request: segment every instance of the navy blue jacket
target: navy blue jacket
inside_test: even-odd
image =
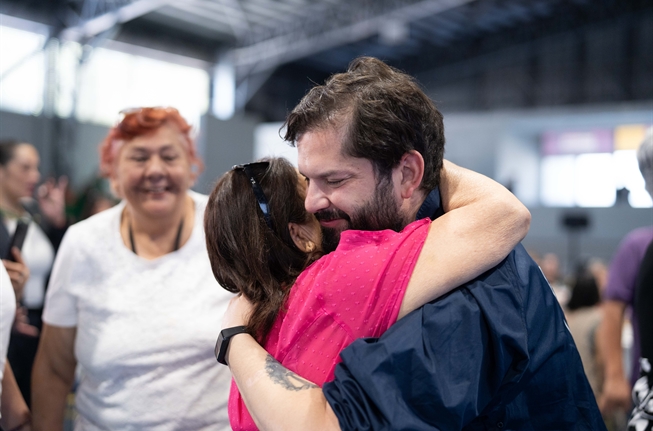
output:
[[[580,359],[557,300],[539,268],[520,245],[499,265],[472,281],[413,312],[396,323],[379,339],[359,339],[341,353],[343,362],[337,366],[334,381],[324,385],[324,393],[344,430],[606,430]],[[439,212],[439,192],[434,189],[425,205],[432,205],[429,214],[437,216]]]

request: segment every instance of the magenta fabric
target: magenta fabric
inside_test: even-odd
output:
[[[653,227],[643,227],[631,231],[621,242],[610,264],[608,282],[603,297],[606,300],[620,301],[626,304],[627,308],[632,308],[634,300],[636,281],[640,265],[644,257],[647,248],[653,239]],[[631,386],[636,381],[639,374],[640,341],[639,334],[639,328],[637,316],[633,311],[632,316],[633,338],[634,336],[631,363]]]
[[[286,305],[286,311],[277,317],[264,348],[276,359],[287,368],[301,376],[321,386],[333,378],[335,366],[340,361],[339,353],[356,339],[363,337],[378,337],[396,321],[407,285],[427,235],[430,224],[429,218],[410,223],[400,234],[391,230],[377,231],[357,231],[351,230],[343,232],[337,250],[315,262],[301,274],[293,286]],[[232,379],[229,407],[230,422],[234,430],[257,430],[235,384]]]

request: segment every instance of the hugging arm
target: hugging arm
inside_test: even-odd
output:
[[[284,367],[263,349],[251,335],[245,333],[234,336],[230,341],[226,359],[246,406],[259,429],[263,431],[271,430],[298,431],[319,429],[324,431],[339,430],[338,420],[326,400],[320,387],[306,380]],[[245,325],[252,308],[250,303],[242,295],[231,300],[222,323],[222,328]]]
[[[522,203],[508,190],[496,182],[482,175],[455,165],[445,160],[441,178],[440,190],[445,214],[433,221],[428,235],[409,281],[399,314],[400,318],[426,303],[475,278],[500,263],[527,234],[530,223],[530,213]]]

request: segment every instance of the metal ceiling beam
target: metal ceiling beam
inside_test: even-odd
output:
[[[167,6],[156,11],[156,16],[166,17],[166,23],[171,21],[170,26],[172,29],[171,33],[176,30],[187,31],[191,30],[194,33],[211,35],[207,37],[217,40],[216,44],[222,40],[233,36],[233,27],[228,23],[214,19],[214,14],[210,13],[206,13],[198,15],[198,9],[190,9],[190,3],[180,3],[173,6]]]
[[[425,0],[408,5],[400,6],[360,21],[339,25],[338,21],[326,19],[322,16],[313,17],[313,20],[307,20],[302,27],[244,47],[237,48],[232,51],[235,65],[240,76],[275,68],[282,64],[315,54],[331,48],[365,39],[378,33],[380,28],[385,22],[394,20],[406,23],[441,13],[454,8],[462,6],[475,0]],[[358,18],[350,11],[335,11],[348,13],[352,20]],[[320,28],[317,22],[321,22],[323,30],[315,32],[314,27]],[[356,2],[347,5],[355,7]]]
[[[224,28],[228,33],[230,28],[233,37],[247,31],[247,27],[243,27],[240,21],[229,14],[221,10],[215,10],[206,6],[204,2],[190,1],[188,2],[178,2],[171,4],[165,14],[169,16],[173,17],[177,20],[182,20],[192,26],[200,25],[209,28],[213,25],[217,29]],[[191,15],[184,18],[181,18],[174,13],[180,11],[185,12]]]
[[[174,0],[136,0],[126,5],[91,19],[85,21],[75,26],[64,29],[61,33],[61,38],[65,40],[73,40],[78,41],[91,38],[120,24],[127,22],[151,12],[171,3]]]
[[[238,40],[242,39],[245,35],[251,32],[251,26],[247,16],[243,10],[239,0],[188,0],[184,2],[174,2],[171,6],[177,9],[185,10],[199,16],[211,19],[229,26],[232,30],[232,35]]]
[[[238,23],[238,27],[243,29],[242,31],[234,27],[234,35],[238,38],[242,38],[246,33],[251,31],[250,21],[249,23],[248,17],[244,10],[242,5],[241,0],[225,0],[226,4],[222,3],[222,7],[224,11],[231,10],[232,15],[235,15]]]
[[[292,22],[296,19],[302,18],[304,12],[307,8],[306,6],[300,7],[288,4],[282,1],[250,1],[242,6],[253,16],[258,16],[259,19],[268,21],[272,20],[276,23]]]

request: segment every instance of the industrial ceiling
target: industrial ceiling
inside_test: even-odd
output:
[[[473,58],[480,58],[516,45],[528,43],[561,33],[577,33],[606,22],[633,21],[652,14],[652,2],[643,0],[49,0],[1,0],[0,13],[38,21],[50,26],[50,36],[98,45],[108,38],[192,57],[214,64],[227,61],[234,66],[241,97],[240,108],[270,120],[280,120],[314,82],[321,82],[332,73],[343,70],[352,59],[360,55],[376,56],[416,76]]]

